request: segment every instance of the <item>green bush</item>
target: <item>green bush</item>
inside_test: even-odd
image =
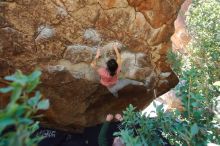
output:
[[[10,76],[5,77],[5,80],[11,81],[8,87],[0,89],[0,93],[6,93],[10,92],[11,94],[10,101],[5,109],[0,109],[0,146],[34,146],[40,141],[41,137],[32,137],[32,135],[38,128],[39,122],[36,121],[36,119],[42,115],[37,115],[37,110],[44,110],[48,109],[49,105],[49,101],[47,99],[42,100],[41,95],[39,91],[34,92],[33,90],[36,88],[40,81],[39,79],[42,72],[39,71],[35,71],[31,74],[27,76],[21,73],[21,71],[17,71],[16,73]],[[30,95],[35,95],[31,98]]]
[[[174,89],[177,97],[181,99],[183,106],[185,110],[182,112],[175,110],[165,113],[162,106],[157,107],[157,117],[155,118],[146,117],[140,113],[135,111],[133,106],[129,106],[124,113],[124,120],[122,124],[121,131],[115,134],[121,137],[128,146],[162,145],[162,137],[158,136],[158,129],[163,130],[162,134],[164,138],[168,139],[171,144],[174,145],[203,146],[210,142],[220,144],[220,122],[218,114],[220,114],[216,108],[218,103],[216,99],[220,95],[220,91],[218,87],[220,79],[220,2],[216,0],[194,0],[187,14],[187,27],[192,38],[187,48],[188,55],[184,56],[171,52],[168,53],[168,60],[179,77],[180,82]]]

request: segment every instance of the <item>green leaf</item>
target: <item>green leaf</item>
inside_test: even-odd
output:
[[[14,112],[15,114],[19,106],[17,103],[12,103],[11,101],[6,108],[5,111],[6,109],[5,114],[8,116],[13,116],[14,114]],[[0,118],[1,118],[1,117],[0,116]]]
[[[133,111],[137,108],[135,107],[131,104],[130,105],[129,103],[128,110]]]
[[[40,78],[39,80],[41,73],[41,71],[37,70],[35,71],[30,75],[28,77],[28,84],[26,90],[28,93],[32,92],[34,88],[35,89],[36,88],[40,81]]]
[[[31,126],[29,128],[31,132],[35,132],[38,128],[39,130],[39,121],[36,122]]]
[[[191,127],[190,131],[192,136],[194,136],[199,132],[199,128],[195,122]]]
[[[36,79],[34,80],[29,83],[28,84],[26,90],[28,93],[32,92],[37,86],[39,83],[40,82],[39,79]]]
[[[15,81],[16,79],[15,75],[14,74],[10,76],[7,76],[3,79],[10,81]]]
[[[28,79],[31,81],[35,81],[33,80],[39,79],[39,78],[41,75],[41,71],[37,70],[36,69],[33,73],[28,76]]]
[[[163,104],[159,104],[161,105],[157,106],[156,111],[157,114],[161,113],[162,111],[163,113],[163,109],[164,105]]]
[[[28,98],[28,102],[27,100],[28,105],[32,106],[36,106],[39,101],[41,97],[41,95],[39,91],[38,90],[35,94],[35,96],[29,99]]]
[[[49,100],[47,99],[45,100],[43,100],[38,103],[37,108],[37,109],[41,110],[45,110],[49,108]]]
[[[11,125],[15,123],[15,120],[12,118],[4,118],[6,119],[1,119],[0,122],[0,129],[3,129],[7,126]]]
[[[18,120],[16,120],[20,123],[18,124],[27,124],[28,125],[33,123],[33,120],[28,118],[18,118]]]
[[[23,75],[24,74],[20,71],[17,71],[15,74],[16,81],[15,79],[14,82],[20,85],[25,86],[28,80],[27,76]]]
[[[11,96],[11,100],[13,101],[17,101],[20,97],[22,92],[22,88],[20,87],[15,87]]]
[[[197,107],[198,105],[198,103],[197,102],[193,102],[192,105],[193,107]]]
[[[14,88],[10,86],[5,88],[0,88],[0,93],[7,93],[13,90]]]

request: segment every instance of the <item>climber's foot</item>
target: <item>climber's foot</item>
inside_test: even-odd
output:
[[[113,96],[117,98],[118,98],[118,93],[116,92],[117,93],[113,93]]]

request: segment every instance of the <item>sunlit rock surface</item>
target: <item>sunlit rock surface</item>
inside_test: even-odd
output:
[[[176,20],[175,20],[174,24],[175,28],[175,32],[171,38],[172,42],[172,49],[176,51],[180,51],[179,52],[184,54],[187,53],[186,47],[190,40],[190,37],[187,31],[186,24],[186,16],[185,14],[192,1],[193,0],[185,0],[183,4],[182,5]]]
[[[0,77],[13,73],[15,69],[19,69],[26,73],[33,71],[37,67],[41,68],[43,73],[39,90],[43,93],[44,97],[50,99],[51,106],[49,110],[45,113],[45,117],[41,124],[51,127],[71,131],[88,126],[94,125],[103,121],[106,114],[120,112],[130,103],[141,109],[148,105],[153,99],[169,90],[177,84],[178,80],[166,60],[166,54],[171,45],[170,37],[174,32],[174,23],[183,0],[12,0],[8,1],[0,1]],[[120,79],[130,79],[143,82],[145,86],[139,86],[129,85],[120,90],[118,98],[114,97],[105,87],[99,84],[99,77],[95,71],[91,68],[90,64],[95,55],[97,48],[100,48],[102,56],[98,62],[98,66],[105,66],[105,62],[110,58],[115,56],[112,46],[115,42],[121,52],[123,64]],[[3,100],[1,99],[1,106],[3,106]],[[4,85],[1,80],[1,85]]]

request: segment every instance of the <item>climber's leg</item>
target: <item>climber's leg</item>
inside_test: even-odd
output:
[[[106,88],[114,95],[112,96],[118,97],[118,91],[114,89],[116,88],[112,88],[116,85],[109,87]]]
[[[129,85],[144,85],[144,83],[137,81],[129,79],[122,79],[118,80],[118,81],[114,86],[108,87],[107,87],[110,92],[116,97],[118,97],[118,91],[125,87]]]
[[[123,81],[122,81],[124,85],[122,88],[123,88],[128,85],[144,85],[144,83],[137,81],[129,79],[123,79]]]

